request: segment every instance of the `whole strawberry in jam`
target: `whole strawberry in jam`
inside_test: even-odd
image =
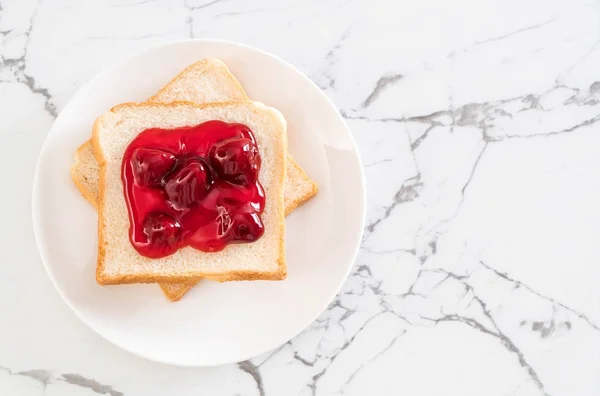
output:
[[[143,232],[147,239],[148,246],[152,248],[145,253],[150,257],[155,258],[165,257],[177,251],[179,239],[181,234],[181,226],[175,219],[164,213],[151,213],[144,219],[143,226]]]
[[[207,168],[201,159],[194,157],[187,160],[167,176],[164,181],[164,189],[170,202],[175,210],[182,210],[188,208],[198,203],[206,194],[210,181],[210,176]]]
[[[238,184],[244,184],[255,183],[260,165],[261,160],[255,142],[247,138],[234,138],[217,142],[210,152],[210,162],[213,167],[219,176],[230,182]]]
[[[134,179],[139,185],[150,188],[160,188],[163,177],[173,169],[177,161],[175,155],[166,151],[150,148],[138,148],[133,153],[131,159],[131,163]]]

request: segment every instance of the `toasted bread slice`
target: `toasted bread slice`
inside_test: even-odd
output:
[[[184,70],[149,100],[158,102],[189,101],[199,103],[225,101],[247,100],[248,98],[242,87],[223,62],[217,59],[205,59],[191,65]],[[71,168],[71,176],[80,193],[97,209],[99,171],[97,162],[94,156],[92,143],[89,139],[75,152],[75,160]],[[287,163],[287,178],[284,184],[284,192],[285,212],[286,216],[299,206],[305,203],[317,193],[317,184],[309,177],[292,156],[288,154]],[[194,284],[186,283],[184,284],[166,284],[160,286],[169,300],[178,301]]]
[[[205,278],[221,281],[242,280],[279,280],[285,278],[287,272],[284,257],[284,206],[283,195],[286,167],[287,137],[285,120],[278,111],[259,103],[249,102],[216,103],[200,105],[188,102],[129,104],[119,105],[95,121],[92,137],[95,157],[100,167],[98,206],[99,217],[98,228],[98,263],[96,277],[99,284],[151,283],[155,282],[184,283]],[[206,253],[187,246],[166,258],[152,259],[142,256],[134,249],[129,240],[129,218],[124,197],[121,176],[121,166],[123,154],[129,143],[142,131],[151,128],[169,129],[200,124],[210,120],[243,123],[252,130],[256,138],[262,162],[259,179],[265,190],[265,209],[262,216],[265,232],[261,238],[251,243],[230,245],[220,252]]]

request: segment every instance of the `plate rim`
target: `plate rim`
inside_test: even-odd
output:
[[[206,38],[192,39],[175,40],[136,51],[111,63],[80,86],[70,97],[48,130],[45,138],[37,157],[33,180],[32,195],[32,223],[37,250],[44,267],[55,289],[72,312],[90,329],[106,341],[131,354],[152,362],[181,367],[213,367],[237,363],[254,358],[277,348],[296,337],[304,331],[324,312],[339,293],[355,265],[362,241],[365,229],[367,209],[367,191],[364,167],[356,141],[349,127],[338,108],[319,86],[304,73],[290,63],[276,55],[251,45],[229,40]],[[351,143],[353,156],[358,166],[358,184],[361,190],[359,201],[361,208],[360,219],[360,232],[356,233],[353,245],[352,259],[338,285],[332,289],[323,309],[317,310],[301,328],[290,337],[286,336],[284,341],[277,340],[274,345],[257,354],[242,354],[243,358],[234,360],[228,359],[205,364],[182,362],[178,362],[171,359],[162,359],[130,349],[126,344],[117,341],[105,335],[89,322],[73,305],[58,285],[57,281],[50,268],[41,224],[42,214],[40,202],[40,184],[42,158],[47,154],[49,137],[56,124],[73,100],[105,75],[109,74],[117,70],[132,59],[165,47],[176,45],[183,45],[193,42],[220,45],[226,45],[256,52],[275,59],[283,66],[295,72],[307,83],[313,86],[331,109],[335,111],[337,117],[344,127]]]

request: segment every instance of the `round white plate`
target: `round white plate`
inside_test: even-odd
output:
[[[362,236],[365,212],[365,188],[361,164],[353,138],[338,111],[316,85],[292,66],[265,52],[235,43],[209,40],[192,40],[173,43],[142,52],[101,73],[80,89],[57,118],[42,148],[36,170],[33,192],[33,215],[36,238],[43,261],[54,284],[66,302],[84,322],[104,338],[128,351],[152,360],[181,366],[206,366],[242,361],[281,345],[300,333],[327,307],[341,287],[354,261]],[[185,67],[204,57],[221,58],[240,81],[250,97],[280,110],[288,122],[289,151],[321,188],[317,196],[286,218],[286,258],[289,274],[285,281],[267,281],[218,283],[202,281],[179,302],[170,304],[156,284],[140,285],[99,286],[95,280],[97,249],[97,215],[92,206],[82,198],[70,178],[69,170],[76,148],[89,138],[94,119],[115,105],[126,101],[142,101],[154,94]]]

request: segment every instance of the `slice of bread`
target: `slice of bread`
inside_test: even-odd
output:
[[[99,284],[105,285],[114,284],[163,282],[168,283],[187,283],[205,278],[221,281],[242,280],[279,280],[285,278],[287,272],[284,257],[284,205],[283,196],[286,167],[286,150],[287,140],[285,119],[278,111],[259,103],[249,102],[216,103],[200,105],[188,102],[128,104],[119,105],[95,121],[92,137],[95,157],[100,167],[98,206],[99,218],[98,227],[99,245],[96,277]],[[266,200],[262,218],[265,229],[264,236],[252,243],[230,245],[220,252],[206,253],[187,246],[166,258],[152,259],[142,256],[134,249],[129,240],[129,218],[124,197],[121,176],[121,166],[123,153],[132,139],[144,130],[150,128],[170,129],[199,124],[210,120],[243,123],[252,130],[256,138],[262,161],[259,179],[264,188]]]
[[[248,98],[242,87],[223,62],[217,59],[204,59],[191,65],[184,70],[149,100],[158,102],[189,101],[199,103],[225,101],[247,100]],[[98,164],[94,156],[92,143],[89,139],[75,152],[75,160],[71,168],[72,179],[82,195],[95,207],[97,208],[99,172]],[[317,193],[317,185],[308,176],[292,156],[288,154],[287,163],[287,174],[284,189],[285,212],[286,216],[299,206],[306,202]],[[195,283],[175,284],[161,284],[162,290],[169,300],[178,301]]]

